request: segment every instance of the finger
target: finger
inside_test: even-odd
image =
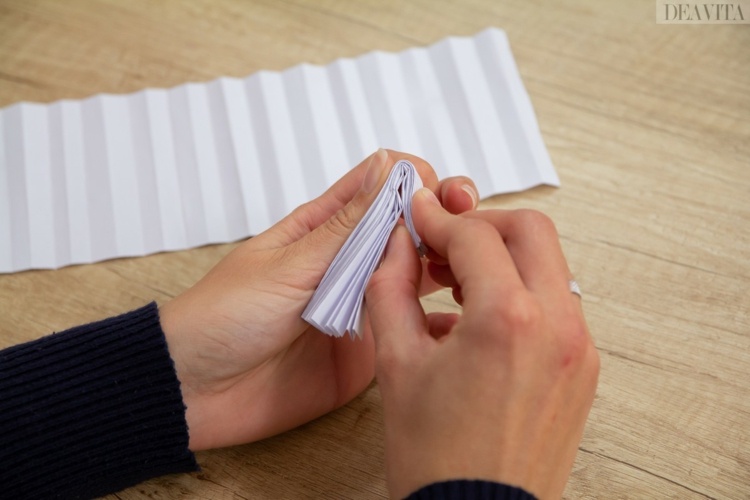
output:
[[[302,269],[311,269],[316,271],[310,275],[316,280],[320,277],[368,210],[385,182],[393,165],[393,160],[389,158],[386,150],[381,149],[374,156],[363,178],[361,187],[351,200],[312,230],[306,227],[299,232],[303,235],[294,241],[298,235],[288,235],[290,247],[290,252],[288,256],[290,265]],[[294,211],[291,216],[303,221],[298,223],[309,224],[312,216],[302,217],[301,211]]]
[[[463,176],[457,176],[444,179],[439,183],[438,188],[435,192],[438,199],[443,207],[449,212],[453,214],[457,214],[476,209],[478,205],[479,199],[475,183],[470,178]]]
[[[423,186],[428,188],[434,192],[437,190],[439,182],[437,176],[432,166],[425,160],[417,156],[402,152],[388,149],[389,157],[394,158],[394,163],[403,160],[407,160],[413,164],[422,182]]]
[[[445,274],[450,272],[446,260],[440,257],[440,262],[429,260],[430,256],[435,257],[435,252],[428,249],[428,259],[422,260],[422,281],[420,289],[420,296],[423,297],[446,287],[451,287],[455,285],[455,278],[452,277],[452,272],[449,277]],[[446,267],[448,271],[441,269]],[[432,270],[433,266],[437,269]]]
[[[454,299],[457,304],[463,305],[464,302],[460,286],[457,286],[452,288],[452,295]]]
[[[312,270],[305,275],[316,283],[364,216],[381,190],[392,170],[395,161],[386,150],[379,150],[374,156],[364,176],[360,190],[354,195],[353,199],[318,226],[294,242],[290,249],[290,263],[293,268]],[[427,184],[437,184],[437,179],[433,170],[426,162],[412,158],[416,167]],[[406,156],[399,153],[400,157]]]
[[[449,264],[447,258],[441,255],[432,249],[428,245],[426,255],[428,262],[437,264],[438,265],[445,266]]]
[[[365,302],[376,346],[377,352],[403,355],[416,342],[420,335],[427,332],[426,317],[418,298],[418,292],[421,276],[419,259],[413,248],[411,237],[405,227],[397,226],[390,237],[381,266],[372,276],[366,290]]]
[[[282,247],[297,241],[332,217],[356,197],[358,193],[362,191],[365,178],[377,156],[382,155],[376,160],[379,162],[387,151],[380,149],[369,156],[332,185],[325,193],[317,198],[298,207],[267,231],[255,237],[256,245],[263,245],[267,247]],[[376,163],[376,167],[382,163]]]
[[[422,181],[423,185],[434,189],[437,184],[437,176],[430,164],[418,157],[397,151],[383,149],[379,149],[338,181],[322,195],[309,203],[301,206],[288,218],[298,222],[299,227],[296,232],[292,232],[291,237],[295,240],[314,230],[323,224],[355,199],[358,193],[365,191],[374,196],[366,198],[374,198],[382,187],[393,165],[404,158],[411,161]],[[385,175],[378,175],[374,173],[379,167],[382,155],[387,157]],[[372,182],[376,177],[378,181],[373,186]],[[369,172],[371,177],[367,178]]]
[[[540,212],[532,210],[516,210],[512,211],[496,210],[486,210],[468,214],[464,217],[487,221],[495,227],[501,235],[524,283],[529,289],[538,293],[561,295],[574,295],[570,292],[569,281],[572,277],[562,250],[558,234],[554,224],[550,218]]]
[[[435,192],[439,202],[449,212],[453,214],[459,214],[476,209],[478,205],[478,197],[476,185],[470,178],[463,176],[457,176],[444,179],[439,183],[438,188]],[[444,265],[448,263],[443,257],[428,250],[426,257],[431,262]]]
[[[458,283],[449,265],[441,265],[431,261],[429,261],[427,265],[427,269],[430,276],[435,282],[443,287],[447,287],[452,288],[458,286]]]
[[[434,281],[429,273],[428,268],[430,261],[424,258],[421,263],[422,267],[422,280],[420,288],[420,297],[424,297],[444,288],[443,286],[438,283]]]
[[[412,207],[415,228],[425,243],[436,253],[448,259],[450,267],[457,282],[466,308],[475,307],[487,312],[495,311],[498,297],[506,297],[525,289],[514,263],[500,235],[492,225],[484,221],[450,214],[442,208],[429,190],[421,189],[414,195]]]
[[[278,247],[290,244],[300,239],[333,219],[340,219],[332,222],[358,222],[382,187],[392,166],[398,161],[405,159],[411,161],[420,177],[424,186],[436,189],[438,183],[436,174],[429,164],[420,158],[400,152],[382,149],[367,158],[338,181],[321,196],[300,206],[271,229],[256,237],[257,245]],[[381,159],[384,154],[386,158],[385,172],[381,171],[379,176],[376,172],[382,165]],[[347,234],[354,228],[347,228],[352,224],[346,224],[343,228]],[[371,181],[375,178],[379,181],[373,185]],[[338,241],[339,246],[344,242]]]
[[[437,340],[449,334],[460,318],[460,315],[456,313],[450,313],[434,312],[427,315],[427,320],[429,327],[429,332],[431,336]]]

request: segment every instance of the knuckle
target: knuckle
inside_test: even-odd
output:
[[[557,229],[552,219],[547,215],[537,210],[529,209],[519,209],[514,212],[514,221],[519,228],[531,229],[536,232],[540,232],[546,234],[557,235]]]
[[[314,223],[310,215],[312,213],[317,209],[317,200],[312,200],[298,206],[291,211],[289,215],[284,218],[284,220],[290,223],[292,228],[291,232],[300,229],[310,231],[314,229]],[[280,224],[275,227],[279,228],[289,230],[286,225]]]
[[[347,205],[334,213],[327,222],[326,225],[331,234],[340,237],[347,237],[352,231],[357,224],[358,220],[351,205]]]
[[[541,305],[528,294],[522,293],[512,295],[506,300],[504,309],[502,313],[502,320],[508,331],[518,334],[525,334],[538,330],[543,315]]]
[[[316,200],[311,200],[299,205],[293,209],[289,215],[293,219],[298,219],[302,217],[302,215],[307,213],[310,209],[310,207],[314,207],[316,204]]]
[[[296,219],[301,218],[306,220],[310,219],[310,214],[316,213],[320,211],[325,210],[325,208],[321,201],[321,198],[315,198],[299,205],[291,211],[291,217]]]
[[[589,342],[589,347],[585,358],[584,365],[586,372],[594,382],[595,385],[600,372],[601,366],[601,362],[598,350],[595,347],[592,342]]]
[[[421,157],[406,153],[400,153],[395,155],[397,159],[407,159],[414,165],[425,186],[430,187],[435,187],[438,183],[438,179],[434,169],[430,163]]]
[[[571,354],[569,356],[570,362],[562,367],[564,373],[568,373],[572,377],[576,378],[581,381],[581,387],[587,392],[593,395],[595,393],[600,371],[600,360],[598,352],[594,345],[588,338],[583,341],[578,342],[576,348],[568,350]]]
[[[561,350],[564,365],[569,365],[582,366],[588,350],[588,340],[583,335],[578,334],[565,336]]]
[[[388,295],[389,289],[389,283],[390,279],[388,275],[384,273],[382,268],[374,272],[366,286],[365,291],[366,295],[370,300],[370,302],[377,301],[377,298]]]
[[[569,368],[576,371],[582,371],[589,378],[597,379],[600,368],[600,364],[599,355],[588,332],[587,328],[583,319],[577,316],[575,316],[563,322],[566,326],[560,334],[562,344],[560,350],[563,368]]]
[[[497,234],[497,231],[493,225],[487,221],[480,219],[467,217],[463,217],[459,219],[455,219],[458,226],[458,231],[466,234],[460,237],[471,238],[477,241],[482,241],[494,234]]]

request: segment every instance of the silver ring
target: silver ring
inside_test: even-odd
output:
[[[580,298],[582,298],[582,296],[580,288],[578,284],[575,280],[569,280],[569,286],[570,292],[576,295]]]

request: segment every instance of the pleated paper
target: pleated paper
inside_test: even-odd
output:
[[[414,243],[415,251],[424,252],[424,247],[414,227],[411,216],[411,199],[415,192],[422,187],[422,183],[412,163],[403,159],[395,164],[380,193],[333,260],[303,313],[302,318],[322,332],[340,338],[348,332],[352,338],[362,335],[361,321],[365,288],[382,257],[391,232],[402,215]]]
[[[129,95],[99,95],[79,101],[60,101],[50,104],[19,103],[0,110],[0,273],[36,268],[50,268],[236,240],[262,232],[300,204],[312,199],[378,147],[407,151],[429,160],[440,177],[466,174],[475,180],[482,196],[525,189],[541,183],[559,184],[543,143],[529,98],[522,84],[504,32],[490,28],[472,38],[447,38],[427,48],[414,48],[397,53],[372,52],[353,59],[340,59],[326,66],[299,65],[282,72],[261,71],[245,78],[222,78],[206,83],[190,83],[170,89],[149,89]]]

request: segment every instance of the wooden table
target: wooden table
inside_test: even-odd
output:
[[[505,28],[563,186],[486,199],[483,207],[531,207],[545,211],[555,219],[572,269],[583,289],[586,313],[603,361],[598,394],[566,494],[567,498],[750,498],[750,92],[750,25],[684,26],[655,24],[654,0],[611,2],[578,0],[555,5],[525,0],[342,1],[332,0],[151,2],[153,1],[0,1],[0,107],[22,100],[48,102],[63,98],[80,98],[101,92],[126,93],[149,87],[168,87],[189,81],[205,81],[223,75],[244,76],[261,69],[279,70],[303,61],[322,63],[376,49],[395,51],[432,42],[448,35],[471,35],[490,25]],[[115,495],[123,498],[384,498],[381,401],[375,384],[347,407],[291,432],[259,443],[197,454],[202,473],[158,478]],[[0,276],[0,347],[140,306],[153,299],[163,302],[187,288],[233,246],[218,245],[186,251],[72,267]],[[446,296],[438,296],[427,304],[438,308]]]

